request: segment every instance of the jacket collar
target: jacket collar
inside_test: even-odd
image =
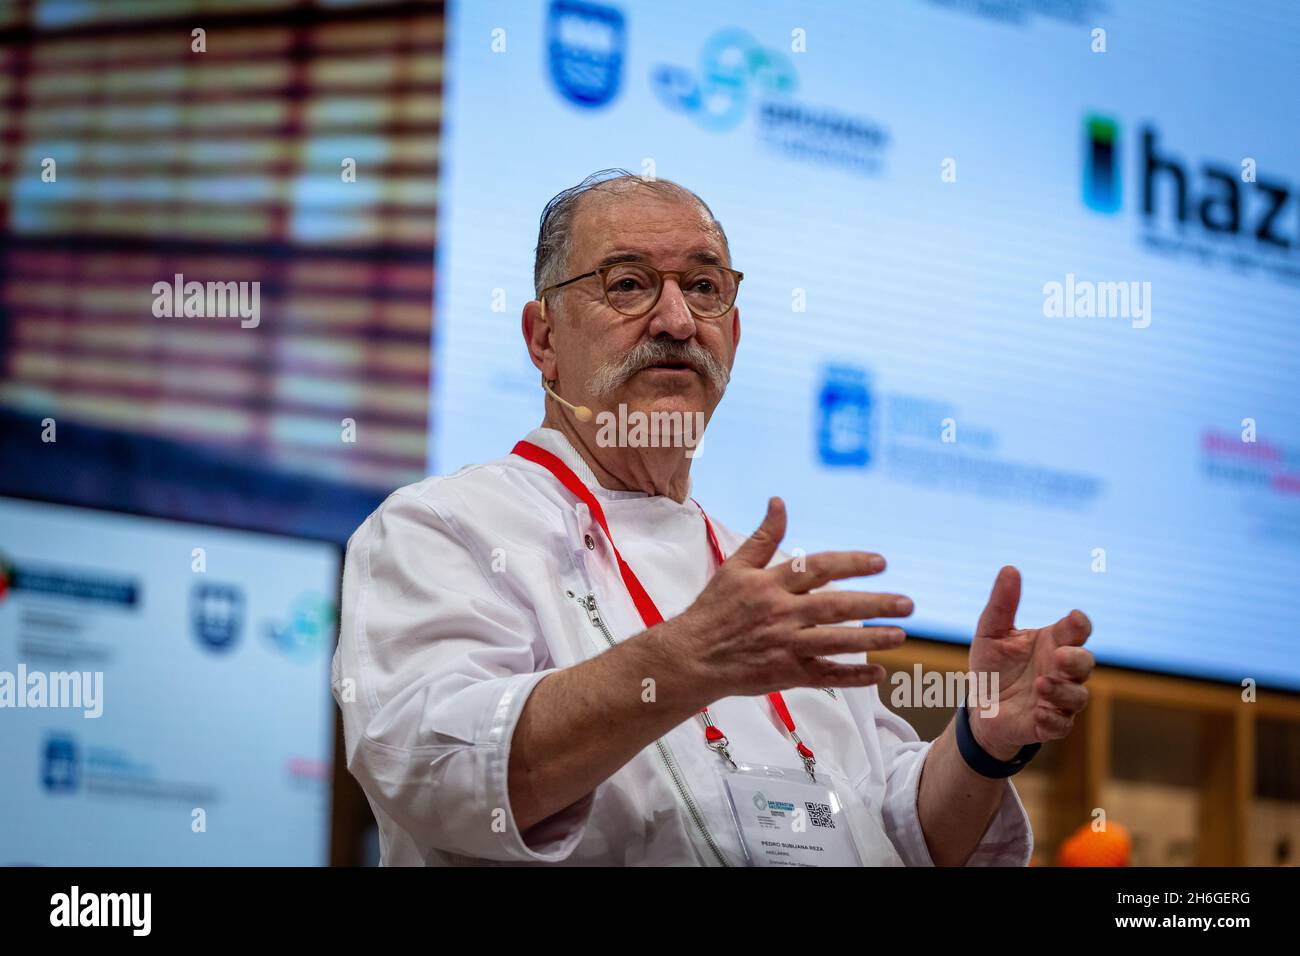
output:
[[[546,427],[539,427],[525,436],[525,440],[530,442],[559,457],[598,498],[609,500],[643,499],[664,497],[669,501],[665,496],[652,496],[640,491],[612,490],[605,488],[599,484],[591,468],[583,457],[572,445],[562,432]],[[688,490],[686,503],[690,503],[693,478],[688,480]]]

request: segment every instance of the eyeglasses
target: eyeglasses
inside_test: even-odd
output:
[[[727,314],[734,306],[743,273],[721,266],[701,266],[683,271],[662,271],[641,263],[629,262],[610,265],[579,275],[547,287],[537,297],[542,299],[549,292],[594,276],[600,279],[605,301],[613,310],[630,317],[644,316],[656,306],[661,296],[665,279],[671,277],[677,281],[687,306],[695,317],[705,319],[719,318]]]

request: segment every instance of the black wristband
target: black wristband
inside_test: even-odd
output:
[[[996,758],[983,749],[975,739],[971,730],[969,714],[964,702],[957,709],[956,735],[959,752],[969,767],[982,776],[995,779],[1009,777],[1019,772],[1041,749],[1042,743],[1034,743],[1022,747],[1010,761],[1003,761]]]

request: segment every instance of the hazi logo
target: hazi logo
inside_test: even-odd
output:
[[[1174,226],[1181,232],[1190,226],[1212,235],[1247,239],[1257,248],[1275,252],[1289,250],[1300,241],[1300,230],[1285,231],[1286,213],[1295,212],[1300,203],[1287,203],[1292,191],[1287,182],[1258,177],[1253,159],[1244,158],[1238,167],[1206,161],[1196,164],[1188,161],[1164,144],[1152,124],[1143,124],[1136,138],[1139,145],[1133,177],[1140,190],[1138,207],[1147,226]],[[1109,117],[1090,115],[1085,118],[1083,201],[1090,208],[1101,213],[1116,213],[1122,206],[1121,136],[1119,124]]]

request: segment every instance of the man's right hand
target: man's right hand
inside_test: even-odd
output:
[[[696,600],[685,612],[659,626],[661,646],[691,683],[704,690],[709,702],[729,696],[753,696],[787,688],[868,686],[884,680],[885,672],[881,665],[835,663],[823,657],[897,647],[906,639],[902,628],[888,626],[836,627],[841,622],[910,615],[914,603],[904,595],[837,590],[810,593],[832,581],[880,573],[886,565],[882,555],[861,551],[821,552],[802,558],[796,571],[794,561],[767,568],[786,531],[786,510],[781,498],[771,498],[762,525],[722,566]]]

